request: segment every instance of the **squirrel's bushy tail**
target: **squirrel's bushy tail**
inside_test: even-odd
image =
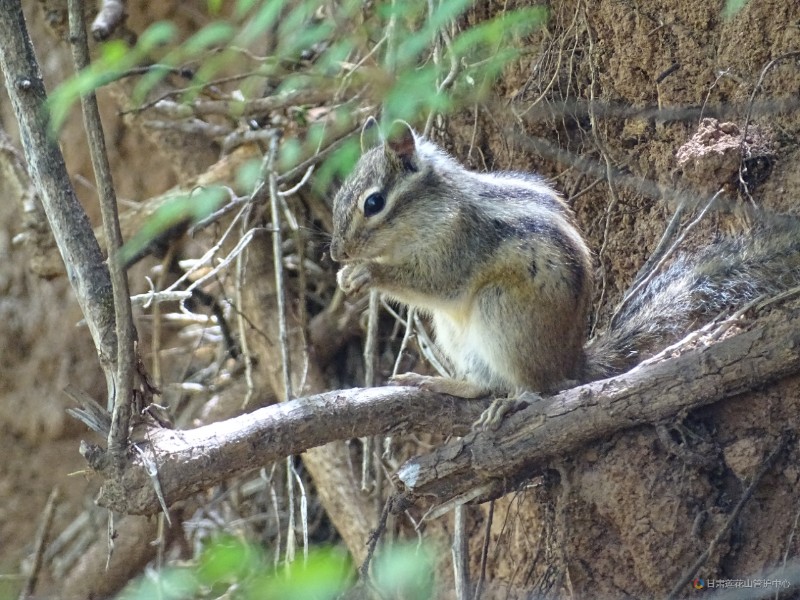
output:
[[[775,294],[800,284],[800,219],[793,217],[776,217],[735,239],[718,241],[697,253],[680,256],[625,304],[616,316],[608,330],[598,335],[587,344],[583,380],[587,382],[609,377],[625,371],[728,310],[732,311],[761,296]]]

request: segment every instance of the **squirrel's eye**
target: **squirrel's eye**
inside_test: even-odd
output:
[[[380,212],[384,207],[386,202],[385,197],[381,194],[376,192],[370,195],[364,200],[363,211],[365,217],[370,217]]]

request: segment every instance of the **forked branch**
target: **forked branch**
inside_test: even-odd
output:
[[[657,423],[698,407],[740,394],[800,371],[800,309],[788,313],[784,320],[770,319],[745,332],[709,346],[696,347],[675,358],[641,366],[621,376],[572,389],[534,405],[507,418],[496,431],[474,432],[431,453],[408,461],[395,475],[410,501],[418,502],[425,496],[446,507],[467,500],[485,500],[508,491],[559,456],[567,455],[590,443],[631,427]],[[244,471],[332,441],[387,433],[434,432],[464,435],[486,406],[486,401],[463,400],[410,388],[387,387],[329,392],[265,408],[240,417],[188,431],[152,430],[147,455],[155,458],[160,482],[168,505]],[[159,507],[144,464],[134,460],[125,473],[123,496],[103,490],[99,502],[117,511],[138,514],[153,514]]]

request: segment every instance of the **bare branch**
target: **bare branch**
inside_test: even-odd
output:
[[[25,600],[31,596],[35,590],[37,582],[43,562],[45,549],[49,538],[53,519],[55,513],[60,492],[59,487],[55,486],[48,497],[35,538],[35,548],[33,556],[33,562],[22,589],[19,595],[20,600]]]
[[[232,99],[228,100],[207,100],[197,101],[191,104],[185,104],[166,100],[162,100],[153,105],[152,110],[172,119],[187,118],[195,116],[218,115],[228,116],[235,115],[246,117],[270,112],[292,106],[307,104],[319,104],[330,100],[330,90],[319,86],[312,89],[298,90],[246,101]]]
[[[404,432],[435,432],[450,431],[463,434],[488,405],[487,401],[458,399],[404,387],[384,387],[329,392],[274,405],[225,421],[185,431],[161,429],[150,431],[149,437],[156,459],[162,489],[168,505],[236,475],[329,442],[371,435]],[[137,459],[130,465],[123,478],[121,490],[105,486],[97,502],[116,511],[132,514],[153,514],[159,510],[159,505],[144,464]],[[92,448],[84,454],[92,462]]]
[[[116,372],[114,396],[108,399],[110,410],[113,402],[112,424],[108,439],[109,458],[122,468],[127,447],[128,432],[133,392],[133,380],[135,368],[134,344],[135,336],[127,275],[125,269],[115,254],[122,245],[122,238],[117,207],[117,203],[96,95],[91,91],[81,97],[82,112],[99,196],[107,252],[110,258],[108,262],[113,292],[115,318],[117,326]],[[90,62],[88,43],[84,19],[83,4],[82,0],[68,0],[70,38],[76,71],[80,71],[88,67]]]
[[[639,425],[655,423],[686,411],[745,392],[800,370],[800,310],[781,321],[775,319],[708,347],[695,348],[674,359],[639,367],[624,375],[569,390],[508,417],[496,431],[474,432],[431,453],[408,461],[395,476],[413,502],[425,496],[436,498],[437,502],[458,504],[461,498],[487,499],[509,490],[552,459],[575,450],[597,439],[606,439],[618,431]],[[156,430],[150,435],[166,502],[172,503],[244,471],[332,441],[379,434],[419,432],[446,432],[462,436],[486,406],[486,401],[464,400],[411,388],[387,387],[328,392],[261,409],[234,419],[188,431]],[[119,492],[105,487],[98,502],[117,511],[138,514],[153,514],[159,506],[143,464],[134,461],[126,472]],[[85,455],[92,462],[91,448]]]
[[[117,347],[117,339],[111,281],[108,269],[86,214],[76,197],[58,144],[50,129],[44,84],[27,31],[19,0],[0,0],[0,66],[5,76],[6,87],[18,122],[29,173],[39,192],[43,206],[73,287],[99,354],[101,363],[106,370],[115,368]],[[109,393],[113,383],[109,379]]]

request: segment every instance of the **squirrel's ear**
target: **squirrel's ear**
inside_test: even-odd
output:
[[[393,160],[398,162],[407,170],[417,170],[416,137],[410,125],[404,121],[400,120],[396,120],[392,124],[387,138],[385,143],[387,155]]]
[[[360,139],[362,152],[363,153],[371,149],[384,143],[383,137],[380,132],[378,124],[376,120],[373,116],[369,116],[362,127]]]

